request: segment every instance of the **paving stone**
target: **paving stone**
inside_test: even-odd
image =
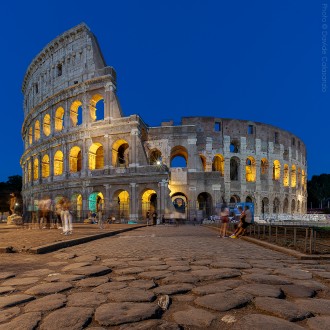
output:
[[[316,330],[326,330],[330,329],[330,316],[316,316],[318,317],[309,318],[307,321],[307,325],[309,329]]]
[[[74,269],[70,271],[74,274],[89,276],[102,276],[110,273],[111,271],[111,269],[105,266],[100,266],[94,265],[96,266],[87,266]]]
[[[128,262],[122,260],[112,259],[104,259],[103,261],[102,259],[102,264],[108,267],[113,268],[121,268],[126,267],[128,266]]]
[[[42,312],[51,311],[60,308],[64,306],[67,300],[66,296],[62,294],[52,294],[35,300],[30,302],[24,307],[24,311],[27,312]]]
[[[42,269],[30,270],[25,272],[19,275],[22,277],[40,277],[53,273],[53,270],[49,269],[45,268],[47,269]]]
[[[137,279],[135,276],[131,275],[128,275],[124,276],[116,276],[112,277],[113,282],[114,281],[123,282],[129,281],[127,282],[133,281]]]
[[[0,311],[0,323],[6,322],[13,318],[14,317],[18,316],[20,314],[21,310],[19,307],[13,307],[11,308],[10,308]]]
[[[153,329],[162,330],[180,330],[180,327],[176,324],[177,323],[160,320],[145,320],[147,321],[138,322],[134,323],[126,324],[119,326],[119,330],[149,330]]]
[[[7,280],[2,283],[3,286],[22,286],[34,284],[40,280],[40,278],[38,277],[28,277],[24,278],[12,278]]]
[[[237,277],[241,275],[241,271],[234,269],[210,269],[208,270],[202,270],[192,271],[191,273],[192,275],[197,277],[201,280],[214,280],[216,279]]]
[[[293,285],[283,285],[281,286],[281,290],[284,292],[285,296],[293,297],[294,298],[310,298],[315,296],[316,295],[316,291],[312,289],[305,286],[292,284]]]
[[[131,267],[129,268],[118,268],[114,270],[114,273],[120,275],[128,275],[135,274],[139,273],[144,272],[144,269],[140,267]]]
[[[129,261],[128,263],[130,266],[143,267],[143,268],[153,266],[158,266],[165,265],[165,262],[160,260],[141,260],[139,261]]]
[[[182,302],[191,302],[195,300],[196,298],[196,296],[191,294],[183,294],[185,295],[178,294],[180,295],[175,295],[171,296],[171,299],[175,301]]]
[[[91,290],[93,292],[108,293],[110,292],[119,290],[124,288],[128,286],[127,285],[125,282],[110,282],[103,284],[96,287]]]
[[[188,326],[193,326],[202,328],[206,328],[210,326],[212,322],[216,319],[216,316],[210,312],[200,309],[192,307],[187,307],[189,308],[181,311],[175,312],[174,311],[173,316],[172,316],[175,322],[181,325]]]
[[[307,280],[312,279],[313,276],[312,273],[306,270],[302,270],[293,268],[282,268],[274,270],[274,274],[279,275],[283,275],[287,277],[296,279]]]
[[[12,272],[0,272],[0,280],[3,280],[17,276],[16,275],[16,274]]]
[[[79,256],[73,259],[74,262],[92,262],[98,260],[98,257],[95,255],[81,255],[83,256]]]
[[[68,298],[67,306],[83,307],[98,306],[107,301],[107,296],[101,293],[97,293],[88,291],[89,292],[79,292],[68,295],[67,300]]]
[[[57,293],[70,289],[73,287],[70,283],[66,282],[55,282],[53,283],[46,283],[35,286],[30,288],[25,291],[26,294],[39,295],[45,295]]]
[[[67,265],[60,270],[64,272],[69,272],[75,269],[77,269],[83,267],[90,266],[93,264],[90,262],[76,262],[78,263],[74,263]]]
[[[41,313],[39,312],[32,312],[30,313],[26,313],[19,316],[15,318],[11,321],[9,323],[1,324],[0,326],[0,330],[29,330],[36,329],[37,326],[41,320]]]
[[[193,294],[202,295],[212,294],[216,293],[225,292],[232,289],[231,287],[227,286],[224,285],[223,282],[219,281],[214,283],[213,283],[196,287],[192,289]]]
[[[283,299],[279,299],[264,297],[257,297],[254,302],[257,309],[270,313],[274,315],[285,319],[289,321],[298,321],[313,316],[308,310],[307,308],[297,306],[297,304]]]
[[[318,272],[313,272],[313,274],[320,278],[325,279],[330,279],[330,272],[324,272],[316,271]]]
[[[60,267],[68,264],[68,262],[64,261],[60,261],[56,262],[49,262],[45,264],[51,267]]]
[[[182,283],[180,284],[176,284],[162,285],[158,287],[153,290],[155,294],[159,295],[160,294],[166,294],[168,295],[185,293],[190,291],[195,287],[191,284],[187,283]]]
[[[176,275],[170,274],[172,275],[167,276],[161,280],[162,284],[167,284],[186,283],[195,283],[199,282],[199,277],[195,276],[188,274],[190,275],[183,273],[185,274],[174,274]]]
[[[293,280],[293,284],[300,285],[307,287],[316,291],[327,290],[328,290],[328,287],[324,284],[320,282],[313,280]]]
[[[233,325],[232,330],[245,330],[258,329],[263,330],[261,329],[274,330],[301,330],[306,329],[292,322],[287,321],[277,317],[259,314],[251,314],[241,317],[238,322]]]
[[[179,271],[183,272],[190,271],[191,269],[191,267],[189,266],[172,266],[168,268],[169,271],[173,271],[174,272]]]
[[[34,299],[35,299],[33,296],[25,294],[16,294],[14,295],[0,297],[0,309],[10,307],[15,306],[22,303],[25,303]]]
[[[138,274],[138,278],[139,277],[143,279],[151,279],[156,280],[164,278],[172,274],[172,273],[166,270],[164,271],[158,271],[142,272]]]
[[[95,320],[101,325],[108,326],[112,326],[119,325],[124,323],[128,323],[141,321],[150,318],[154,316],[159,312],[160,308],[157,304],[153,303],[130,303],[127,302],[123,303],[110,303],[102,305],[96,309],[95,314]]]
[[[213,263],[213,260],[211,259],[200,259],[202,260],[198,260],[190,263],[190,265],[201,266],[208,266]]]
[[[241,261],[218,261],[210,264],[210,267],[215,268],[225,268],[244,269],[249,269],[253,267],[249,264],[245,262]]]
[[[297,299],[295,300],[295,304],[300,307],[309,311],[314,314],[319,314],[330,315],[330,300],[326,299],[310,298],[308,299]]]
[[[255,283],[259,283],[273,285],[277,285],[292,284],[292,281],[288,279],[275,275],[254,274],[253,274],[249,274],[251,275],[242,275],[241,279],[242,278],[245,281]]]
[[[62,308],[53,312],[46,316],[41,324],[40,330],[80,330],[84,328],[91,320],[93,315],[94,310],[92,308],[74,307],[65,307],[67,308]]]
[[[192,271],[195,270],[207,270],[210,268],[206,266],[198,266],[192,265],[190,266]]]
[[[75,287],[96,287],[102,284],[109,282],[109,278],[105,276],[101,276],[103,277],[97,277],[87,278],[77,281],[75,285],[77,286]]]
[[[119,302],[150,302],[154,300],[156,298],[153,292],[144,290],[143,289],[127,287],[117,291],[111,292],[108,295],[108,299],[112,301]]]
[[[159,271],[166,270],[171,266],[167,265],[155,265],[153,266],[149,266],[145,267],[145,270],[152,271]]]
[[[68,274],[64,274],[52,273],[54,274],[49,274],[45,279],[44,277],[44,281],[49,282],[65,282],[78,281],[83,279],[87,276],[81,275]]]
[[[242,292],[238,292],[234,295],[229,292],[222,293],[218,293],[204,296],[198,298],[193,302],[197,305],[210,309],[222,312],[230,310],[234,308],[238,308],[243,306],[250,302],[253,297],[249,294]]]
[[[130,288],[131,287],[133,287],[147,290],[155,287],[156,285],[156,283],[154,281],[150,280],[136,280],[129,283]]]
[[[74,253],[70,253],[61,252],[54,254],[54,257],[59,259],[68,260],[76,258],[78,256]]]
[[[272,285],[264,284],[247,284],[239,286],[234,290],[241,291],[251,294],[255,297],[267,297],[280,298],[284,296],[282,290],[278,287]]]
[[[0,289],[0,295],[8,293],[13,292],[15,291],[15,287],[11,286],[1,286]]]

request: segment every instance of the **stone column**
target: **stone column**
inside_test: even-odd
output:
[[[139,134],[139,132],[138,128],[133,128],[134,129],[131,129],[130,139],[131,137],[130,150],[130,154],[128,167],[135,167],[139,165],[138,159],[137,142]]]
[[[137,221],[138,219],[137,198],[137,184],[135,183],[130,183],[130,220]]]

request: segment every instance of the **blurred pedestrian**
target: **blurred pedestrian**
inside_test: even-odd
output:
[[[221,225],[220,228],[219,237],[227,238],[227,226],[229,222],[229,209],[226,205],[221,209],[220,216]]]

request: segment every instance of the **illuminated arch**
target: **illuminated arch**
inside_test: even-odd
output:
[[[291,170],[291,187],[294,188],[296,187],[297,181],[296,166],[294,165],[292,165]]]
[[[72,127],[74,127],[78,126],[82,124],[82,101],[81,103],[78,99],[71,104],[70,111],[70,118]]]
[[[173,167],[187,167],[188,161],[188,153],[186,148],[182,146],[176,146],[172,148],[170,156],[170,166]]]
[[[42,177],[45,178],[49,177],[50,173],[50,167],[49,156],[46,154],[45,154],[42,159]]]
[[[94,192],[92,193],[91,193],[88,200],[89,204],[89,211],[94,212],[105,209],[104,208],[104,197],[102,193],[100,192]]]
[[[90,111],[90,116],[93,122],[94,121],[103,120],[104,118],[104,101],[103,96],[99,94],[96,94],[91,98],[89,107]]]
[[[289,166],[286,164],[284,164],[283,177],[283,185],[286,187],[290,186],[289,185]]]
[[[143,192],[141,199],[142,199],[142,214],[145,215],[149,211],[151,215],[153,212],[157,212],[157,194],[155,190],[149,189]]]
[[[63,155],[62,151],[59,150],[55,152],[54,158],[54,175],[57,176],[62,175],[63,173]]]
[[[74,147],[70,149],[69,158],[69,171],[72,172],[77,172],[81,171],[82,167],[82,155],[81,150],[78,146],[74,146]]]
[[[237,181],[239,180],[240,170],[240,161],[238,157],[232,157],[230,160],[230,180],[233,181]]]
[[[28,182],[31,182],[32,180],[32,163],[30,159],[29,159],[27,163],[28,163]]]
[[[34,180],[38,180],[39,176],[39,162],[38,158],[36,158],[34,159],[33,170],[33,178]]]
[[[130,211],[130,196],[127,190],[119,190],[113,194],[113,215],[118,219],[129,219]]]
[[[63,124],[64,112],[65,112],[63,107],[58,107],[55,113],[55,131],[60,131],[62,130],[64,126]]]
[[[302,177],[302,172],[300,166],[298,169],[297,181],[297,185],[299,189],[302,185],[302,179],[301,181]]]
[[[214,156],[212,164],[212,171],[216,171],[220,172],[220,175],[223,176],[224,176],[224,172],[225,162],[223,155],[219,154],[218,154]]]
[[[274,181],[278,181],[280,180],[281,166],[279,161],[277,160],[276,159],[273,163],[273,179]]]
[[[89,169],[92,170],[99,169],[103,169],[104,165],[104,150],[102,144],[98,143],[93,143],[90,148],[89,151]]]
[[[304,190],[306,190],[306,174],[304,170],[302,170],[301,184]]]
[[[127,167],[129,164],[129,145],[126,140],[122,139],[120,139],[115,142],[114,143],[112,147],[112,165],[115,167]]]
[[[44,116],[43,123],[43,131],[45,135],[45,136],[49,136],[51,133],[51,118],[49,114],[47,114]]]
[[[71,204],[73,209],[76,213],[76,217],[79,219],[82,218],[83,214],[82,215],[83,209],[83,199],[81,194],[75,193],[77,194],[73,194],[71,198]]]
[[[289,211],[288,198],[285,198],[283,202],[283,213],[288,213]]]
[[[261,166],[261,172],[260,170],[261,177],[266,176],[267,178],[269,167],[269,163],[267,159],[266,158],[262,158],[261,161],[260,168]]]
[[[255,159],[251,156],[249,156],[248,158],[247,156],[245,168],[246,172],[246,181],[249,182],[255,182],[256,180],[256,164]]]
[[[203,171],[206,171],[206,157],[204,155],[200,155],[200,159]]]
[[[160,150],[156,149],[152,149],[149,154],[149,161],[150,165],[160,165],[162,161],[162,155]]]
[[[34,136],[34,140],[37,141],[40,139],[40,124],[39,120],[36,120],[35,124],[34,133],[35,133]]]
[[[29,141],[29,145],[31,145],[33,141],[33,129],[31,126],[29,129],[29,135],[28,139]]]

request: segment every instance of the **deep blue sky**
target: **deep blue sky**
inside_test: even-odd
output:
[[[161,121],[172,119],[178,123],[181,117],[203,115],[252,120],[269,124],[291,131],[306,143],[308,155],[308,177],[330,172],[329,136],[330,132],[330,75],[327,74],[329,88],[327,92],[321,91],[322,4],[329,0],[241,0],[231,1],[209,0],[147,0],[51,1],[13,1],[2,3],[0,26],[2,45],[0,55],[1,65],[0,88],[1,98],[0,181],[6,181],[9,175],[22,174],[19,162],[23,149],[21,130],[23,119],[21,84],[28,65],[47,43],[65,31],[82,22],[86,23],[97,37],[107,64],[115,68],[118,76],[118,94],[125,115],[137,113],[150,125],[159,125]],[[327,54],[330,68],[330,47]],[[330,44],[330,32],[327,40]],[[330,24],[330,7],[328,12]]]

